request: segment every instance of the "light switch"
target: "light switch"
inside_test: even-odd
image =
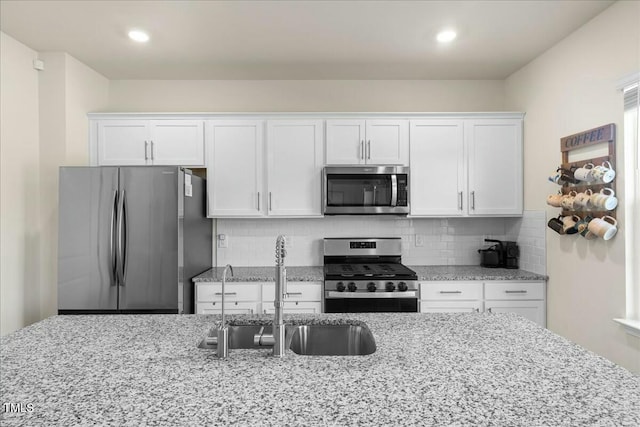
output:
[[[416,234],[415,237],[415,246],[418,247],[423,247],[424,245],[424,235]]]
[[[228,239],[226,235],[224,234],[218,234],[218,248],[228,248]]]

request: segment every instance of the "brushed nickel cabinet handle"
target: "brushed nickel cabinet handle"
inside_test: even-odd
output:
[[[151,139],[151,160],[154,160],[154,143]]]
[[[257,210],[260,211],[260,192],[258,192],[257,195]]]
[[[237,293],[235,292],[225,292],[224,295],[237,295]],[[219,296],[223,294],[221,292],[217,292],[213,295]]]
[[[273,210],[272,209],[272,192],[269,192],[269,211]]]
[[[471,194],[471,209],[474,210],[475,210],[475,191],[472,191]]]
[[[145,152],[144,157],[145,155],[145,161],[149,160],[148,159],[148,141],[145,140],[144,142],[145,146]]]
[[[459,210],[463,210],[463,191],[459,192]]]
[[[463,292],[461,291],[458,290],[454,291],[439,291],[440,294],[460,294]]]
[[[367,141],[368,149],[368,154],[367,159],[370,160],[371,158],[371,147],[370,140]]]
[[[505,293],[510,294],[526,294],[527,292],[527,290],[505,290]]]

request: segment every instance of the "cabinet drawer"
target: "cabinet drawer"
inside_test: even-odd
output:
[[[225,302],[230,301],[259,301],[260,297],[261,285],[258,283],[247,283],[227,282],[225,286]],[[196,302],[209,301],[221,301],[222,297],[222,283],[196,283]]]
[[[316,314],[321,313],[321,302],[309,302],[289,301],[285,301],[283,308],[283,312],[293,314],[293,313],[312,314]],[[266,302],[262,304],[262,312],[265,314],[274,314],[275,310],[273,303]]]
[[[321,301],[322,297],[322,284],[318,282],[287,282],[287,293],[288,295],[285,301]],[[269,302],[273,302],[275,298],[275,284],[273,283],[263,284],[262,293],[262,301]]]
[[[421,293],[420,296],[421,300],[482,300],[482,282],[464,282],[446,281],[444,282],[425,282],[421,283],[420,288]]]
[[[225,298],[225,314],[256,314],[259,310],[259,303],[253,302],[228,302]],[[222,310],[221,302],[214,301],[212,302],[200,302],[196,304],[196,314],[221,314]]]
[[[540,300],[544,299],[544,282],[485,282],[485,300]]]
[[[420,301],[420,313],[462,313],[481,312],[483,308],[482,305],[482,301]]]

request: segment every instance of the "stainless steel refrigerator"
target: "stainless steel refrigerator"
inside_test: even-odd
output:
[[[104,313],[194,313],[194,287],[191,279],[212,266],[212,221],[206,218],[206,195],[205,180],[192,174],[190,170],[177,167],[146,166],[142,167],[61,167],[59,174],[58,307],[60,314],[97,312]]]

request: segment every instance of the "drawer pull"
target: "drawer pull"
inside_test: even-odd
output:
[[[526,294],[527,292],[527,290],[506,290],[505,293],[510,294]]]
[[[463,292],[461,291],[458,290],[454,291],[439,291],[440,294],[460,294]]]
[[[237,293],[235,292],[225,292],[224,295],[237,295]],[[220,296],[223,294],[220,292],[216,292],[215,294],[216,296]]]
[[[287,296],[300,296],[304,293],[300,292],[291,292],[287,293]]]

